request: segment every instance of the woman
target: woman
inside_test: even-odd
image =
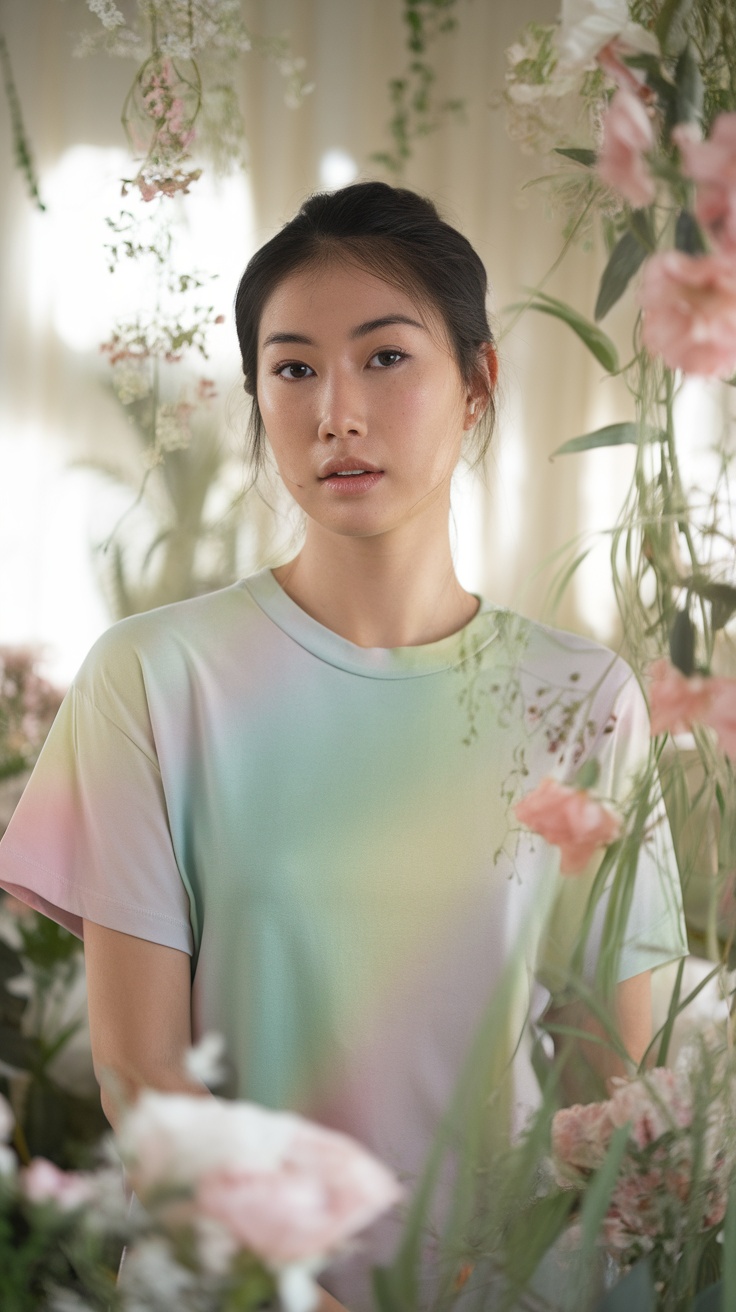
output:
[[[486,276],[477,254],[427,201],[407,191],[369,182],[315,197],[251,260],[239,287],[235,309],[247,391],[253,396],[253,457],[261,463],[265,432],[283,482],[305,514],[304,544],[293,559],[224,590],[119,622],[97,643],[75,680],[0,851],[0,876],[6,888],[84,936],[93,1050],[98,1074],[112,1069],[127,1090],[193,1088],[181,1061],[192,1037],[212,1028],[225,1034],[232,1068],[228,1093],[300,1111],[357,1136],[412,1184],[421,1168],[490,997],[503,986],[507,1002],[493,1052],[510,1114],[534,1099],[523,1043],[509,1066],[527,1015],[538,1015],[553,991],[558,1007],[593,873],[561,880],[558,850],[519,832],[512,803],[548,773],[570,780],[586,758],[598,759],[601,794],[621,799],[647,751],[646,708],[629,669],[598,644],[537,626],[485,603],[461,587],[452,564],[448,527],[451,476],[469,438],[481,458],[490,436],[498,362],[485,311]],[[665,854],[643,849],[614,1005],[622,1039],[636,1061],[650,1039],[649,970],[684,951],[678,893]],[[391,1257],[400,1230],[392,1216],[375,1226],[358,1252],[325,1272],[324,1287],[355,1312],[370,1308],[370,1267]],[[594,974],[602,904],[587,948],[586,975]],[[588,1051],[604,1076],[618,1068],[593,1042]],[[116,1112],[103,1082],[102,1103],[112,1121]]]

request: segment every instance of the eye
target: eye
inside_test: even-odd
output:
[[[379,363],[377,367],[383,369],[392,367],[404,359],[409,358],[405,352],[394,349],[385,349],[375,353],[371,358],[371,362],[378,361]]]
[[[281,364],[276,366],[273,371],[277,375],[291,381],[297,381],[306,377],[315,372],[308,366],[298,362],[289,362],[291,363]]]

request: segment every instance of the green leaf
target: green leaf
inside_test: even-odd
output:
[[[577,773],[574,780],[574,786],[579,789],[589,789],[594,787],[598,780],[600,773],[600,769],[599,762],[594,758],[589,758],[580,769]]]
[[[654,31],[663,51],[672,54],[678,53],[687,39],[685,22],[693,6],[693,0],[666,0],[656,20]]]
[[[684,956],[679,963],[675,983],[671,997],[666,1020],[662,1032],[657,1059],[657,1066],[666,1066],[667,1056],[675,1022],[680,1012],[680,1000],[685,962]]]
[[[555,148],[554,152],[587,167],[591,167],[595,165],[597,158],[597,154],[594,150],[586,148],[572,148]]]
[[[732,1185],[730,1192],[723,1234],[722,1278],[723,1282],[723,1304],[725,1308],[734,1307],[736,1300],[736,1193]]]
[[[594,312],[595,321],[601,320],[621,297],[633,276],[638,270],[647,256],[648,251],[634,232],[627,230],[614,247],[602,276]]]
[[[709,1286],[698,1294],[691,1306],[691,1312],[722,1312],[729,1305],[724,1301],[723,1288],[723,1282],[720,1281]]]
[[[550,459],[560,455],[573,453],[596,448],[623,445],[637,445],[659,439],[660,435],[658,430],[648,429],[642,430],[637,423],[629,421],[606,426],[575,438],[571,439],[553,452]]]
[[[564,1230],[571,1212],[580,1197],[573,1188],[542,1198],[523,1210],[510,1222],[505,1239],[506,1258],[505,1272],[513,1284],[519,1288],[525,1283],[529,1270],[533,1271]]]
[[[678,59],[675,74],[676,90],[675,107],[676,123],[700,122],[703,108],[704,87],[696,50],[692,41],[688,41]]]
[[[677,217],[675,229],[675,248],[683,252],[692,255],[703,254],[707,249],[699,226],[693,215],[687,210],[681,210]]]
[[[544,293],[534,292],[528,307],[553,316],[568,324],[608,372],[613,373],[618,371],[619,363],[616,348],[608,336],[593,323],[566,304]]]
[[[695,630],[687,610],[677,611],[670,631],[669,640],[670,659],[673,665],[689,678],[694,671],[695,653]]]
[[[581,1267],[583,1271],[591,1269],[599,1229],[609,1207],[611,1196],[628,1143],[630,1124],[626,1124],[616,1129],[611,1139],[604,1162],[589,1185],[583,1202],[580,1221],[582,1234],[581,1255]]]
[[[711,623],[713,630],[719,630],[725,626],[736,611],[736,587],[728,584],[713,582],[696,575],[687,580],[687,586],[690,591],[711,603]]]
[[[645,1258],[635,1264],[627,1274],[605,1295],[596,1308],[596,1312],[656,1312],[656,1293],[649,1259]]]

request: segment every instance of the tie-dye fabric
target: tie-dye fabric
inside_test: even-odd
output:
[[[483,1012],[505,969],[514,972],[497,1060],[507,1063],[529,1010],[538,1011],[566,970],[593,875],[562,879],[557,850],[519,830],[510,808],[547,773],[568,780],[592,752],[602,765],[597,789],[612,799],[624,797],[648,748],[645,702],[628,667],[599,644],[538,625],[484,603],[463,631],[430,645],[389,650],[359,648],[307,616],[265,571],[222,591],[123,620],[98,641],[73,683],[0,849],[0,884],[79,934],[83,918],[192,954],[194,1031],[218,1030],[226,1037],[231,1068],[229,1094],[302,1112],[355,1135],[411,1183],[421,1168]],[[622,979],[683,954],[685,945],[678,881],[664,826],[643,849],[620,975]],[[354,1257],[334,1266],[324,1283],[355,1312],[370,1307],[369,1266],[391,1255],[399,1221],[391,1216],[374,1228]],[[523,1045],[514,1066],[517,1105],[533,1102],[533,1081]],[[604,907],[601,903],[588,946],[586,971],[593,976]]]

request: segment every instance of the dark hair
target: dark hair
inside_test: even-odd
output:
[[[264,303],[280,282],[298,269],[336,258],[359,265],[435,307],[442,319],[464,384],[486,389],[488,404],[476,428],[475,463],[480,462],[488,449],[495,419],[493,384],[482,362],[482,348],[494,342],[486,314],[487,278],[483,263],[467,239],[441,218],[433,202],[409,190],[374,181],[353,184],[332,193],[311,195],[293,219],[252,256],[240,281],[235,300],[235,316],[247,392],[253,399],[249,431],[251,459],[256,473],[262,464],[264,429],[256,394],[258,332]]]

